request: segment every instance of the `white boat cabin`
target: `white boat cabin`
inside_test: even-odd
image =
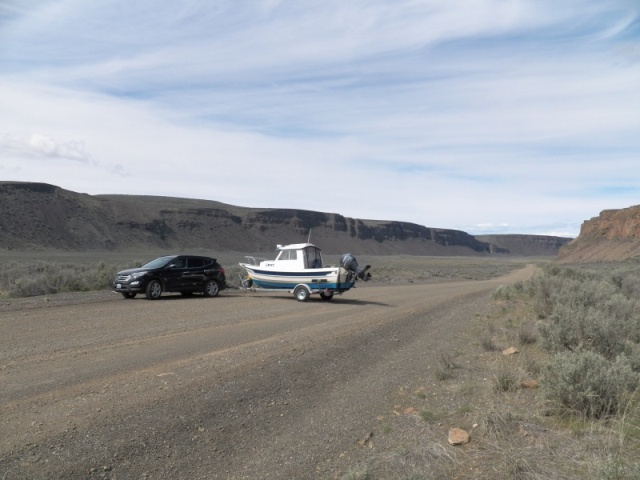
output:
[[[310,269],[316,269],[324,267],[320,248],[310,243],[301,243],[303,244],[279,245],[276,247],[279,252],[275,260],[264,260],[260,262],[260,267],[268,267],[275,268],[286,271],[296,271]]]

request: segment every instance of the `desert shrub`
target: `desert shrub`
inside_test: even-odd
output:
[[[628,298],[636,298],[640,297],[640,274],[634,269],[624,268],[620,268],[613,271],[610,275],[611,281],[624,296]]]
[[[546,322],[540,324],[539,329],[541,337],[541,346],[550,352],[575,351],[579,349],[587,349],[597,352],[609,359],[615,358],[619,354],[623,352],[626,342],[624,338],[624,321],[607,316],[595,308],[574,308],[560,304]]]
[[[420,411],[420,417],[425,421],[430,422],[428,421],[433,421],[436,417],[436,416],[432,411],[424,409]]]
[[[343,480],[366,480],[370,478],[370,474],[366,465],[357,465],[350,468],[341,478]]]
[[[558,290],[553,297],[553,305],[548,309],[550,313],[544,322],[540,322],[539,329],[542,347],[551,352],[574,351],[580,349],[593,350],[611,361],[622,353],[629,354],[634,350],[633,343],[640,343],[640,303],[634,298],[628,298],[617,290],[616,284],[622,284],[622,281],[615,282],[604,276],[598,281],[592,276],[583,281],[579,282],[571,278],[558,286]]]
[[[556,277],[547,277],[543,274],[532,277],[529,286],[529,291],[533,299],[533,307],[534,311],[539,318],[547,318],[553,311],[554,306],[556,305],[558,292],[561,290],[562,280]]]
[[[591,271],[552,266],[544,269],[544,273],[535,277],[527,287],[534,300],[539,318],[545,319],[540,328],[544,344],[550,351],[573,350],[577,347],[592,348],[610,357],[617,355],[620,351],[612,348],[610,344],[619,345],[625,340],[640,341],[640,304],[635,297],[628,294],[640,285],[640,278],[631,270],[617,270],[609,274],[605,271]],[[616,335],[616,339],[608,338]]]
[[[640,301],[636,298],[629,298],[619,293],[612,296],[604,302],[599,308],[604,314],[613,318],[617,321],[626,324],[625,334],[634,336],[635,341],[640,341],[640,331],[636,328],[640,323]]]
[[[595,352],[585,350],[576,352],[564,352],[555,354],[544,370],[544,395],[554,406],[567,411],[585,415],[590,418],[597,418],[616,413],[620,407],[621,401],[640,386],[640,375],[633,370],[628,359],[623,354],[612,361]]]
[[[517,417],[512,413],[499,408],[491,407],[485,414],[484,418],[481,418],[482,428],[487,436],[493,439],[506,437],[518,432],[520,424],[520,418]]]
[[[499,346],[496,344],[494,339],[492,335],[490,334],[485,334],[487,335],[482,336],[480,340],[481,345],[484,350],[489,352],[499,350]]]
[[[497,370],[493,380],[493,387],[495,392],[506,392],[515,390],[518,386],[520,382],[520,372],[514,367],[505,363],[502,363]]]
[[[533,299],[534,312],[542,319],[547,318],[552,314],[555,307],[560,304],[579,307],[585,307],[597,305],[617,291],[615,284],[609,278],[603,278],[603,273],[594,271],[574,269],[555,265],[548,265],[542,268],[542,273],[533,277],[528,283],[525,289]]]
[[[501,285],[500,284],[492,293],[492,298],[495,300],[509,300],[511,295],[511,290],[509,286]]]
[[[436,379],[441,381],[448,380],[452,379],[454,377],[454,373],[453,370],[448,369],[445,367],[440,366],[440,367],[435,370],[434,375]]]
[[[438,478],[453,478],[451,470],[455,465],[455,452],[437,443],[424,442],[420,447],[409,450],[404,448],[374,457],[369,461],[365,468],[357,467],[341,477],[343,480],[352,479],[364,480],[369,479],[424,480]]]
[[[495,351],[499,349],[497,345],[495,344],[494,339],[490,336],[483,336],[481,339],[481,344],[484,350],[487,351]]]
[[[524,290],[524,285],[522,282],[518,282],[510,285],[501,285],[496,288],[492,293],[492,298],[495,300],[512,300],[523,294]]]
[[[636,390],[622,401],[616,421],[617,432],[620,444],[625,446],[628,452],[630,446],[640,446],[640,390]]]
[[[517,333],[518,337],[518,341],[521,346],[537,343],[538,339],[538,335],[536,327],[530,323],[524,321],[520,326]]]
[[[4,266],[0,278],[0,291],[11,297],[25,297],[76,291],[92,291],[110,288],[113,277],[117,271],[123,268],[122,266],[108,265],[103,262],[93,265],[79,265],[41,261],[30,264],[25,264],[14,262]]]
[[[580,331],[580,324],[583,318],[584,312],[577,312],[567,306],[558,306],[549,316],[546,322],[541,322],[538,329],[541,337],[541,346],[546,350],[554,353],[567,350],[574,351],[580,344],[580,340],[583,336]]]
[[[40,277],[33,277],[29,278],[19,278],[6,290],[9,297],[24,297],[42,295],[49,293],[48,289]]]
[[[591,279],[579,280],[571,278],[566,278],[563,280],[557,281],[552,285],[555,289],[554,293],[551,297],[555,305],[552,305],[551,314],[554,307],[558,305],[565,305],[572,308],[585,308],[601,306],[605,302],[612,296],[617,293],[616,286],[604,279]]]
[[[635,342],[630,341],[626,341],[622,348],[622,353],[628,360],[630,364],[632,369],[636,372],[640,372],[640,344]]]
[[[439,380],[446,380],[450,379],[454,377],[453,371],[460,368],[460,365],[456,364],[452,356],[448,352],[443,352],[440,356],[439,368],[436,369],[435,373],[435,377]]]
[[[512,289],[499,290],[492,295],[502,309],[502,318],[508,325],[521,328],[516,333],[522,349],[518,357],[503,358],[503,362],[494,362],[495,368],[490,385],[498,406],[513,399],[535,397],[535,406],[546,406],[538,415],[559,414],[564,418],[555,427],[565,426],[579,438],[580,449],[567,445],[567,457],[578,459],[579,464],[569,468],[567,476],[556,474],[557,464],[548,469],[539,466],[545,463],[523,452],[533,452],[515,442],[513,451],[497,460],[495,465],[505,478],[573,478],[576,473],[599,479],[623,479],[640,478],[640,297],[640,270],[633,265],[598,265],[568,267],[560,265],[540,265],[540,272],[524,283],[521,297]],[[510,409],[498,408],[498,412],[480,424],[480,432],[490,441],[515,439],[529,420],[511,419],[504,413]],[[523,384],[518,380],[531,378],[539,381],[540,390],[512,391]],[[534,322],[529,315],[532,308],[537,318]],[[519,323],[512,319],[523,318]]]
[[[631,462],[626,459],[613,456],[597,464],[595,471],[598,473],[596,478],[604,480],[634,480],[640,478],[640,463],[636,462]]]

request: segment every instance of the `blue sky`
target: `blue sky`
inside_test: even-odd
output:
[[[338,213],[355,218],[407,221],[431,227],[460,229],[472,234],[513,233],[577,236],[581,223],[605,210],[640,205],[640,3],[636,0],[348,0],[182,0],[4,0],[0,2],[0,180],[48,182],[77,192],[155,195],[208,199],[248,207],[297,208]]]

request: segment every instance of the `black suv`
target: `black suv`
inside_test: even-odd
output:
[[[127,298],[133,298],[139,293],[145,293],[148,299],[158,299],[163,292],[179,292],[185,295],[190,295],[196,292],[200,292],[209,297],[216,297],[219,292],[227,287],[224,268],[214,258],[186,255],[172,255],[157,258],[138,268],[124,270],[117,273],[113,283],[113,289]]]

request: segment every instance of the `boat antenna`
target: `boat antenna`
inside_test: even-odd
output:
[[[312,230],[310,227],[307,241],[307,243],[310,243],[311,234],[311,230]]]

